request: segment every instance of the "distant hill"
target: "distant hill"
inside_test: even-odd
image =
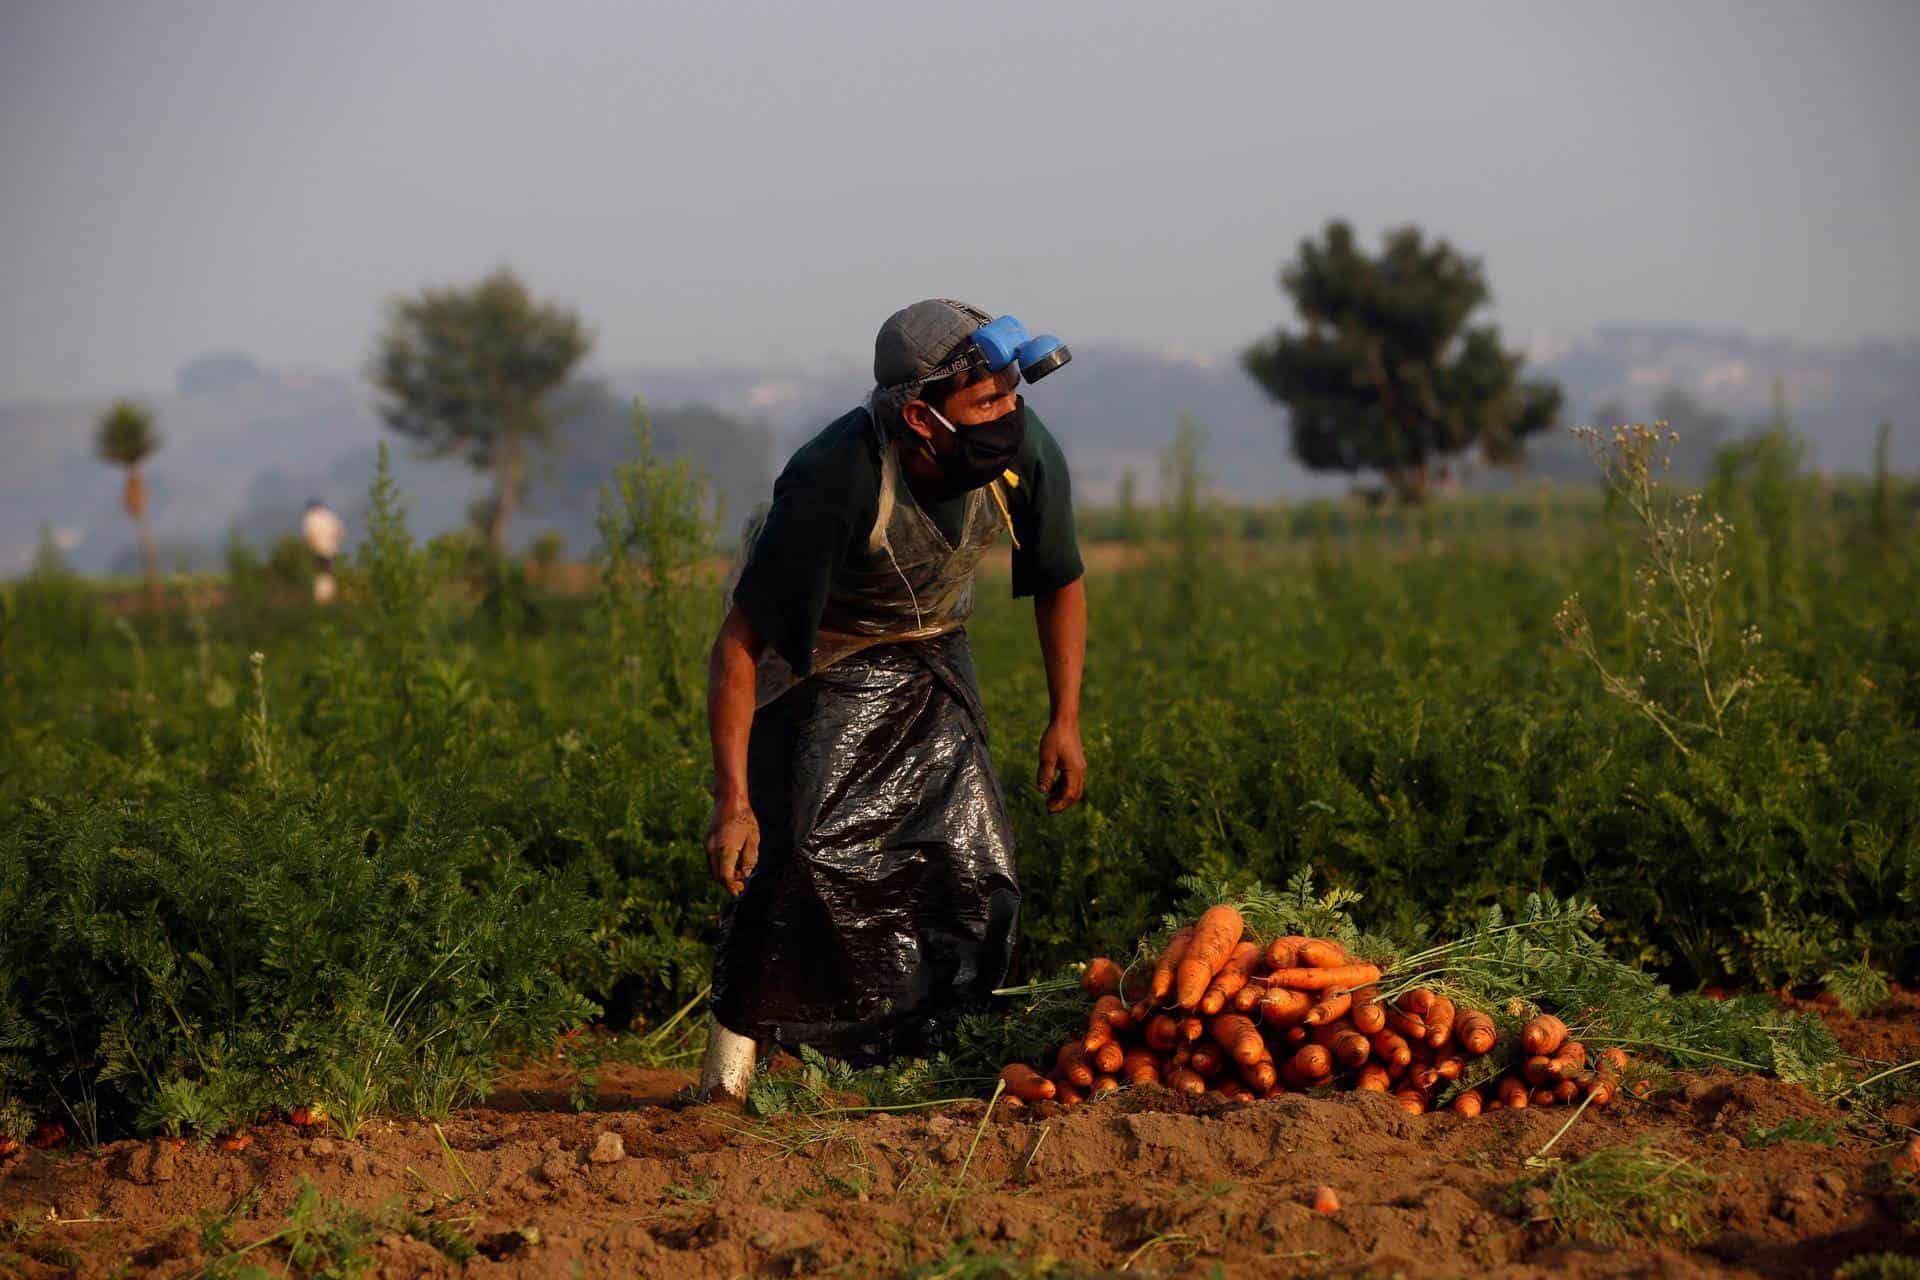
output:
[[[243,353],[219,352],[188,362],[172,390],[147,395],[166,443],[150,468],[153,521],[166,561],[212,558],[231,529],[260,542],[286,529],[307,497],[323,497],[356,525],[382,429],[365,382],[339,373],[263,368]],[[1859,472],[1871,466],[1873,433],[1880,420],[1894,421],[1894,466],[1920,471],[1920,341],[1882,341],[1831,347],[1671,327],[1609,327],[1574,340],[1535,344],[1531,368],[1561,381],[1569,393],[1569,422],[1587,421],[1606,403],[1643,416],[1673,387],[1741,425],[1766,415],[1774,379],[1781,379],[1791,417],[1820,469]],[[728,512],[738,516],[765,496],[772,475],[795,445],[866,394],[869,378],[856,366],[795,371],[696,365],[601,372],[599,406],[537,464],[528,513],[515,524],[516,539],[558,528],[576,554],[591,546],[595,491],[609,464],[626,454],[629,398],[643,393],[654,417],[660,448],[690,452],[714,473]],[[1208,431],[1207,467],[1224,495],[1249,500],[1346,490],[1349,478],[1309,475],[1288,457],[1282,417],[1230,358],[1205,359],[1116,345],[1076,344],[1074,364],[1030,391],[1030,402],[1061,440],[1074,468],[1076,491],[1087,502],[1110,498],[1124,470],[1134,469],[1143,494],[1153,493],[1159,455],[1184,410]],[[0,403],[0,431],[9,463],[0,470],[0,575],[24,569],[45,521],[82,569],[103,571],[132,543],[114,477],[90,453],[91,423],[107,402],[100,399]],[[457,463],[418,458],[392,440],[397,474],[422,535],[455,526],[486,488],[484,479]],[[1565,446],[1548,443],[1537,450],[1549,474],[1565,473]]]

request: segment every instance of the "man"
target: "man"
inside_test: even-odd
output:
[[[992,764],[965,632],[978,560],[1004,532],[1013,538],[1013,592],[1032,596],[1052,711],[1039,747],[1038,785],[1056,813],[1081,799],[1086,769],[1078,722],[1087,615],[1066,464],[1055,442],[1014,389],[1071,358],[1055,338],[1029,340],[1018,322],[948,300],[925,300],[892,315],[876,337],[873,394],[797,451],[776,483],[771,509],[747,534],[729,611],[711,652],[708,694],[716,795],[706,842],[712,872],[734,896],[717,957],[702,1098],[730,1103],[744,1099],[758,1041],[813,1045],[862,1064],[927,1050],[942,1031],[1005,978],[1019,901],[1009,820]]]
[[[315,558],[316,574],[313,585],[314,598],[317,603],[328,604],[336,597],[337,585],[334,576],[334,564],[344,537],[344,526],[339,517],[317,498],[312,498],[305,507],[301,524],[303,539]]]

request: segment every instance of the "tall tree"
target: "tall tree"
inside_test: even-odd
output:
[[[592,336],[573,310],[535,301],[515,273],[503,267],[470,288],[429,288],[393,303],[369,375],[383,394],[381,413],[392,430],[426,444],[436,455],[462,454],[475,468],[493,473],[493,491],[486,515],[488,537],[496,553],[506,552],[506,528],[525,487],[527,447],[548,438],[553,424],[549,401],[592,346]]]
[[[97,422],[94,450],[100,459],[124,469],[123,505],[136,526],[149,605],[157,607],[159,600],[158,565],[147,515],[147,490],[140,466],[159,448],[160,438],[154,427],[151,413],[144,406],[122,399],[114,402]]]
[[[1279,331],[1245,351],[1242,364],[1272,397],[1289,409],[1293,453],[1312,470],[1379,471],[1403,501],[1423,498],[1435,463],[1477,445],[1491,462],[1516,458],[1524,437],[1553,423],[1562,402],[1561,391],[1551,383],[1520,381],[1521,355],[1504,350],[1492,324],[1468,325],[1470,315],[1491,299],[1481,265],[1438,238],[1429,243],[1414,226],[1389,232],[1378,257],[1364,252],[1345,221],[1330,221],[1321,239],[1303,239],[1296,257],[1281,271],[1280,282],[1304,321],[1304,332]]]

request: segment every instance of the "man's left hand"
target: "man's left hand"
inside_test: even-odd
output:
[[[1038,770],[1036,780],[1036,788],[1047,795],[1047,806],[1050,812],[1059,813],[1079,802],[1083,796],[1087,766],[1078,723],[1056,720],[1050,723],[1040,742]]]

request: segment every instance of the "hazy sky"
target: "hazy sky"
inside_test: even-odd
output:
[[[1818,339],[1920,334],[1920,3],[1222,4],[1133,0],[990,3],[571,3],[0,0],[0,398],[164,387],[182,360],[211,348],[242,348],[271,363],[359,368],[391,294],[513,263],[540,293],[575,303],[599,331],[598,364],[862,360],[885,313],[927,294],[955,294],[1075,339],[1124,339],[1193,352],[1228,353],[1287,314],[1273,274],[1301,236],[1342,214],[1368,232],[1411,219],[1487,259],[1501,319],[1516,340],[1616,321],[1697,323]]]

